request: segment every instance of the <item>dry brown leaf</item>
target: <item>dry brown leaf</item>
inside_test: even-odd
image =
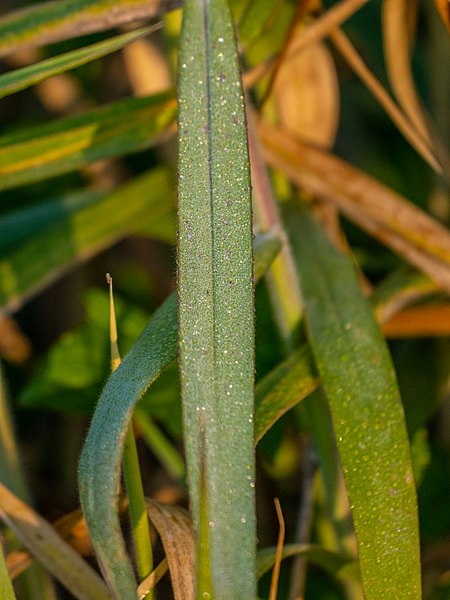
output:
[[[18,498],[0,483],[0,517],[14,532],[18,538],[33,555],[56,578],[79,600],[90,600],[94,597],[100,600],[110,600],[111,597],[103,581],[95,571],[80,557],[76,551],[61,538],[52,526],[25,503]]]
[[[282,559],[283,559],[283,550],[285,538],[285,523],[280,503],[278,498],[274,499],[279,526],[279,532],[277,542],[276,552],[272,575],[270,590],[269,595],[269,600],[276,600]]]
[[[323,43],[315,44],[307,47],[301,52],[297,51],[299,36],[295,33],[292,38],[284,60],[279,68],[273,91],[281,124],[288,131],[304,140],[322,147],[329,147],[333,145],[339,121],[339,90],[335,66],[334,62],[329,51]],[[300,27],[297,32],[301,35]]]
[[[159,533],[164,549],[169,567],[173,592],[175,600],[194,600],[195,592],[195,583],[196,569],[195,565],[196,555],[194,530],[191,517],[188,512],[181,507],[163,504],[147,498],[146,503],[147,513],[151,522]]]
[[[351,165],[327,152],[304,144],[266,123],[262,123],[259,128],[259,135],[264,148],[266,159],[270,165],[280,170],[292,181],[311,194],[334,202],[343,214],[395,251],[399,253],[409,262],[427,274],[450,293],[450,233],[446,228],[397,193]]]
[[[384,109],[395,125],[408,141],[429,165],[438,173],[442,172],[442,168],[437,158],[426,142],[409,120],[399,108],[385,89],[365,64],[356,50],[348,38],[343,31],[337,29],[330,33],[330,37],[336,47],[351,67]]]
[[[405,309],[395,315],[382,325],[382,330],[385,336],[392,338],[419,337],[440,336],[450,336],[450,304],[441,304],[439,305],[433,305],[414,307]]]
[[[30,358],[32,350],[31,345],[29,341],[22,332],[14,319],[0,311],[0,354],[5,360],[14,364],[22,364]]]
[[[439,14],[447,29],[448,33],[450,33],[450,0],[435,0],[435,4]]]
[[[398,101],[418,133],[429,147],[433,148],[430,132],[421,102],[418,96],[411,69],[411,37],[408,25],[409,21],[408,16],[418,0],[384,0],[382,7],[383,39],[384,52],[389,80],[395,95]]]
[[[155,94],[168,90],[172,85],[170,73],[166,58],[159,48],[152,40],[146,39],[139,39],[125,47],[122,51],[126,71],[135,95],[140,96]]]

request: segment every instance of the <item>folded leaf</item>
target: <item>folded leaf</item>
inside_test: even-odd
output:
[[[194,600],[195,586],[195,534],[191,517],[188,512],[180,507],[167,505],[146,498],[146,507],[148,516],[151,522],[157,530],[161,538],[169,568],[172,583],[172,587],[175,600]]]

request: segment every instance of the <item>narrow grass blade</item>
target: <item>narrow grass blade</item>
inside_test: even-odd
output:
[[[171,242],[174,236],[173,211],[172,203],[168,199],[172,196],[171,174],[163,169],[154,169],[98,200],[94,194],[91,199],[94,203],[82,206],[72,214],[61,216],[61,220],[48,229],[36,234],[27,242],[3,256],[0,260],[0,307],[15,311],[29,298],[58,277],[69,268],[78,262],[84,260],[129,234],[141,230],[145,224],[148,232],[157,238]]]
[[[319,385],[319,380],[311,353],[307,346],[303,346],[281,363],[258,383],[256,390],[255,435],[255,444],[257,444],[265,434],[281,416],[312,392]]]
[[[413,38],[411,29],[412,21],[417,15],[417,0],[383,0],[382,7],[383,44],[389,82],[399,103],[405,112],[418,133],[429,147],[433,148],[432,140],[421,102],[418,96],[412,73],[411,60],[411,53]]]
[[[272,166],[279,169],[292,181],[310,193],[329,200],[337,205],[344,215],[392,249],[400,254],[409,262],[427,274],[448,291],[450,290],[450,233],[445,227],[398,194],[361,171],[342,160],[326,152],[304,144],[264,122],[259,131],[267,160]],[[381,212],[380,205],[384,206]]]
[[[223,600],[249,599],[256,597],[255,558],[256,538],[254,500],[253,412],[254,348],[250,179],[243,96],[240,79],[238,57],[228,5],[225,0],[187,0],[184,5],[179,64],[179,127],[178,274],[181,390],[184,415],[184,435],[194,523],[199,526],[201,499],[201,477],[205,478],[209,527],[208,535],[212,581],[215,594]],[[199,443],[203,435],[203,455]],[[199,599],[203,590],[197,589]]]
[[[23,47],[42,45],[95,32],[114,28],[131,22],[155,17],[182,4],[176,0],[67,0],[63,2],[57,0],[42,2],[11,13],[0,19],[0,56],[7,55]]]
[[[130,98],[80,115],[72,116],[47,124],[19,131],[0,137],[0,190],[7,189],[35,182],[42,179],[76,170],[94,161],[138,151],[158,143],[168,134],[168,128],[174,121],[176,113],[176,104],[172,94],[162,94],[145,98]]]
[[[79,600],[110,600],[110,596],[102,580],[97,574],[56,532],[50,524],[41,517],[26,504],[13,495],[7,488],[0,483],[0,515],[2,519],[15,533],[25,546],[47,569],[56,578]]]
[[[126,552],[117,514],[118,491],[120,482],[120,467],[125,434],[131,421],[134,406],[160,374],[177,356],[178,342],[178,310],[176,294],[172,294],[154,314],[139,339],[125,358],[120,366],[110,377],[97,406],[80,460],[79,481],[81,502],[94,547],[106,578],[111,582],[117,596],[130,597],[135,589],[134,575]],[[280,248],[279,240],[271,234],[263,234],[255,239],[255,276],[261,277]]]
[[[36,84],[50,77],[67,71],[93,61],[116,51],[124,47],[128,44],[154,31],[158,27],[147,27],[134,31],[125,33],[104,41],[73,51],[69,52],[53,58],[0,75],[0,98],[7,96]]]
[[[154,454],[159,460],[167,472],[176,480],[183,481],[185,476],[185,466],[184,461],[179,451],[175,448],[170,440],[165,436],[161,430],[146,413],[144,410],[136,409],[134,418],[139,427],[142,437]]]
[[[195,584],[195,534],[191,518],[188,512],[181,507],[166,505],[146,498],[146,505],[148,517],[160,535],[169,567],[173,590],[174,600],[194,600]]]
[[[439,160],[429,145],[424,139],[401,109],[397,105],[381,83],[367,66],[350,40],[341,29],[336,29],[330,33],[330,38],[338,50],[371,93],[383,108],[394,124],[410,144],[437,173],[442,173],[442,167]]]
[[[137,571],[140,581],[144,580],[153,570],[153,552],[149,525],[146,512],[143,486],[135,437],[132,422],[126,432],[123,456],[123,469],[125,486],[128,500],[128,507]],[[115,371],[121,363],[121,358],[118,345],[118,336],[113,291],[113,281],[109,272],[106,277],[109,288],[110,310],[110,334],[111,370]]]
[[[350,261],[331,244],[319,226],[306,210],[302,209],[299,218],[293,212],[288,215],[292,243],[297,254],[305,305],[308,333],[319,373],[328,399],[356,532],[363,585],[367,600],[377,600],[381,598],[420,599],[421,589],[417,505],[414,481],[404,416],[391,359],[370,307],[360,290],[356,274]]]

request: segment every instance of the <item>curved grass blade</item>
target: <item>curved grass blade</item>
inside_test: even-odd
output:
[[[319,380],[312,356],[308,346],[303,346],[281,363],[260,381],[256,387],[255,436],[255,446],[279,418],[313,391],[319,385]]]
[[[67,0],[63,2],[57,0],[42,2],[24,9],[15,11],[0,19],[0,57],[12,53],[23,47],[42,45],[76,37],[90,33],[114,28],[137,20],[153,18],[180,5],[181,1],[173,0]]]
[[[50,524],[41,517],[0,483],[0,514],[2,519],[15,533],[25,546],[46,568],[55,577],[79,600],[110,600],[110,596],[103,582],[96,572],[80,557],[78,553],[61,538]]]
[[[59,56],[52,58],[0,75],[0,99],[7,96],[36,84],[50,77],[67,71],[83,65],[114,52],[124,47],[128,44],[154,31],[160,27],[155,26],[153,27],[148,27],[119,35],[112,38],[74,51],[68,52]]]
[[[411,65],[411,52],[412,48],[411,31],[411,21],[417,14],[417,0],[383,0],[382,7],[383,46],[389,81],[399,103],[418,133],[429,147],[433,150],[433,143],[425,114],[414,83]]]
[[[172,183],[170,173],[163,169],[154,169],[100,199],[95,194],[91,196],[92,203],[80,208],[72,214],[63,215],[60,220],[51,227],[35,235],[27,242],[12,250],[0,259],[0,307],[15,311],[29,298],[58,277],[77,262],[84,260],[129,234],[141,230],[145,226],[149,235],[171,242],[174,236],[173,228],[172,203],[166,200],[172,195]]]
[[[225,0],[188,0],[184,2],[183,24],[180,44],[179,103],[178,274],[181,389],[188,477],[194,522],[199,528],[201,509],[201,481],[204,477],[209,527],[207,536],[213,590],[222,600],[250,599],[256,596],[255,560],[256,532],[254,497],[253,413],[254,409],[254,330],[253,315],[251,195],[243,94],[240,79],[239,62],[229,8]],[[200,598],[203,591],[199,586],[196,594]]]
[[[68,117],[51,123],[30,128],[0,137],[0,190],[8,189],[72,171],[98,160],[117,156],[138,151],[156,144],[167,136],[169,127],[174,121],[176,113],[176,104],[172,94],[167,93],[143,98],[131,98],[79,115]]]
[[[293,212],[288,215],[292,243],[296,252],[305,302],[307,328],[316,363],[329,403],[357,537],[362,579],[367,600],[378,600],[382,598],[419,599],[421,595],[417,502],[404,416],[391,359],[371,309],[361,292],[351,261],[334,247],[304,207],[297,218]]]
[[[175,292],[156,311],[133,348],[125,357],[121,365],[110,377],[97,406],[80,460],[79,481],[81,503],[95,549],[106,579],[117,597],[131,598],[136,588],[133,571],[126,552],[117,513],[118,490],[120,483],[120,466],[125,434],[131,421],[134,406],[160,374],[177,357],[178,341],[178,313],[177,298]],[[280,247],[278,239],[271,234],[260,234],[255,240],[255,277],[260,278],[267,269]]]

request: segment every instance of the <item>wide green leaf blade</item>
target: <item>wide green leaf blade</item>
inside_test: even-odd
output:
[[[254,492],[253,414],[254,410],[254,330],[253,315],[251,195],[243,93],[240,80],[239,64],[230,12],[226,0],[185,0],[179,62],[179,120],[178,271],[180,363],[185,442],[191,503],[195,524],[199,526],[203,478],[207,503],[209,531],[197,544],[207,543],[213,588],[197,588],[198,599],[205,594],[225,600],[249,599],[256,597],[255,555],[256,539]]]
[[[0,260],[0,307],[15,311],[29,298],[77,262],[88,258],[122,238],[145,228],[148,234],[165,241],[173,242],[174,232],[173,205],[170,201],[173,183],[169,171],[162,169],[154,169],[100,199],[93,194],[92,202],[73,213],[61,214],[61,219],[51,227],[37,233],[26,242],[6,253]]]
[[[114,52],[120,49],[139,38],[152,32],[155,28],[147,27],[134,31],[125,33],[104,41],[73,51],[0,75],[0,98],[7,96],[36,84],[52,76],[68,71]]]
[[[47,2],[41,2],[21,10],[14,11],[0,19],[0,56],[6,55],[16,51],[21,47],[41,45],[90,33],[109,29],[146,18],[152,18],[167,11],[179,6],[181,2],[174,0],[55,0]]]
[[[155,313],[145,328],[140,337],[117,370],[112,373],[102,393],[93,418],[80,461],[79,477],[81,502],[92,540],[104,574],[112,590],[126,598],[135,588],[134,577],[121,534],[117,510],[118,493],[120,478],[121,459],[125,434],[132,416],[134,406],[160,374],[177,356],[178,305],[175,292],[163,304]],[[279,240],[271,234],[261,234],[255,238],[255,278],[260,279],[281,247]]]
[[[0,137],[0,190],[8,189],[72,171],[97,160],[114,157],[148,148],[162,140],[168,128],[175,118],[176,112],[176,101],[170,93],[166,93],[148,97],[127,99],[80,115],[72,116],[43,125],[30,128]]]
[[[363,296],[351,261],[333,246],[305,208],[300,211],[289,213],[287,217],[301,277],[301,285],[305,303],[307,328],[316,363],[329,403],[357,537],[362,579],[367,600],[378,600],[382,598],[419,599],[421,595],[418,524],[416,493],[403,411],[393,368],[388,351],[369,304]]]

